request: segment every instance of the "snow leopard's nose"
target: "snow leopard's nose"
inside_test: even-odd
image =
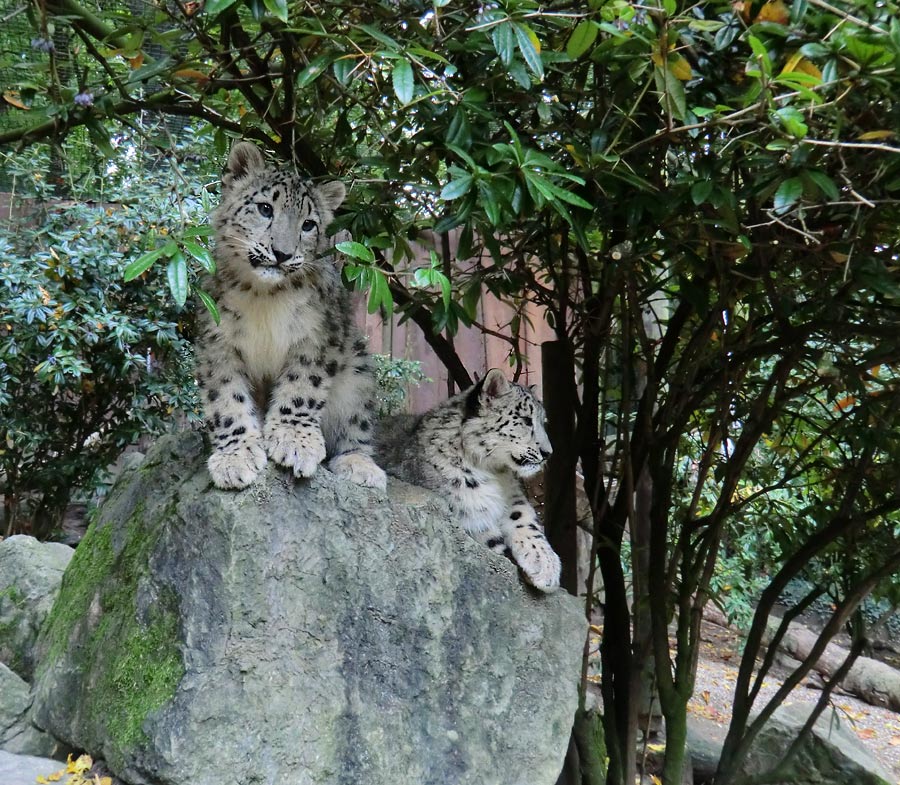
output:
[[[545,448],[541,447],[540,452],[543,459],[546,460],[551,456],[552,452],[552,448],[549,447]]]
[[[274,256],[276,261],[279,265],[291,259],[293,255],[292,253],[281,251],[272,246],[272,252]]]

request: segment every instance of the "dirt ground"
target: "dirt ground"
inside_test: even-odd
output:
[[[724,725],[730,720],[730,710],[740,657],[742,643],[739,635],[733,631],[704,621],[695,693],[688,706],[690,712]],[[864,745],[888,770],[892,771],[900,785],[900,715],[887,709],[873,706],[851,696],[837,694],[832,696],[831,706],[848,722]],[[800,684],[790,695],[786,703],[812,703],[818,700],[820,691]],[[766,701],[782,683],[774,673],[764,684],[758,700]]]

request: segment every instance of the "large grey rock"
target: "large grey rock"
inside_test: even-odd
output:
[[[32,705],[31,688],[26,682],[0,662],[0,749],[9,753],[44,756],[56,754],[59,745],[49,735],[38,730],[31,722],[30,710]],[[0,777],[0,783],[7,784]]]
[[[561,768],[574,712],[585,623],[579,603],[565,595],[539,596],[523,586],[511,564],[474,543],[450,522],[443,501],[423,490],[395,482],[387,495],[342,482],[322,468],[313,480],[296,482],[275,467],[244,493],[220,492],[210,486],[201,437],[190,433],[161,440],[140,467],[125,472],[79,547],[38,645],[44,653],[37,677],[36,721],[56,736],[105,760],[128,783],[212,785],[553,785]]]
[[[43,543],[31,537],[19,535],[0,540],[0,661],[24,679],[30,682],[34,669],[34,646],[41,626],[55,599],[63,573],[73,554],[73,548],[57,543]]]
[[[890,785],[894,780],[883,765],[862,745],[845,720],[835,711],[826,709],[814,725],[812,734],[807,739],[779,782],[802,785]],[[798,703],[782,706],[776,711],[752,744],[749,754],[741,769],[744,774],[761,775],[772,770],[779,764],[792,741],[797,738],[812,709],[814,704]],[[725,735],[725,728],[707,720],[691,716],[688,725],[688,745],[694,765],[695,777],[701,782],[712,776],[717,765]]]

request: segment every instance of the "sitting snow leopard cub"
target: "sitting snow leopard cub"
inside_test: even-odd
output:
[[[326,455],[332,472],[365,486],[385,488],[386,476],[371,458],[371,403],[374,379],[365,345],[351,321],[351,309],[333,257],[320,258],[329,245],[325,232],[346,192],[338,181],[315,185],[287,172],[267,165],[261,152],[252,144],[240,141],[232,149],[223,178],[221,202],[212,216],[218,274],[206,282],[222,316],[219,325],[204,310],[197,349],[198,371],[206,421],[214,439],[208,468],[216,487],[227,489],[242,489],[252,482],[269,458],[304,478],[313,475]]]
[[[519,479],[535,475],[552,450],[545,431],[543,406],[527,388],[510,382],[495,368],[474,386],[419,417],[391,419],[380,428],[376,441],[381,465],[398,478],[446,494],[465,531],[497,553],[509,554],[533,586],[548,593],[559,586],[561,562],[546,539],[534,508],[527,502]]]

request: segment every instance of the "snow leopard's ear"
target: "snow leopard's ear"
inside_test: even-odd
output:
[[[228,187],[236,180],[243,178],[254,172],[265,168],[265,160],[261,151],[253,143],[241,141],[235,144],[230,152],[225,172],[222,179],[223,186]]]
[[[332,212],[336,210],[344,200],[346,195],[346,188],[342,182],[336,180],[320,184],[316,189],[316,193],[320,201]]]
[[[491,369],[486,375],[483,380],[482,393],[485,398],[497,398],[507,393],[510,389],[510,385],[506,377],[502,371],[498,369]]]

